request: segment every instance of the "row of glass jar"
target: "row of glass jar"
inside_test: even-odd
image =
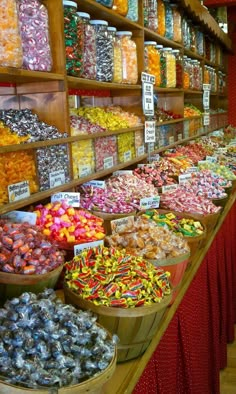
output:
[[[212,67],[205,65],[204,68],[204,78],[203,80],[204,84],[210,84],[211,86],[211,92],[217,92],[217,75],[216,70]]]
[[[202,74],[202,68],[199,60],[189,58],[185,55],[183,58],[184,63],[183,84],[183,88],[186,89],[198,90],[202,90],[203,77]]]
[[[181,15],[177,5],[172,3],[168,0],[144,0],[144,26],[151,30],[156,32],[160,35],[165,37],[171,40],[181,43],[182,41]]]
[[[34,0],[33,4],[31,0],[2,0],[0,7],[0,24],[1,28],[0,41],[0,66],[5,67],[13,67],[36,71],[52,71],[52,60],[50,44],[48,20],[48,14],[47,9],[40,0]]]
[[[108,26],[108,22],[103,20],[90,20],[90,15],[86,13],[77,12],[77,3],[71,1],[63,0],[64,10],[65,49],[66,53],[66,66],[67,74],[72,76],[85,78],[105,82],[136,84],[138,79],[137,51],[135,42],[132,39],[132,32],[122,31],[117,32],[115,27]]]
[[[138,21],[138,0],[96,0],[96,2],[101,4],[105,6],[106,7],[111,8],[116,12],[121,15],[124,16],[133,21],[136,22]]]

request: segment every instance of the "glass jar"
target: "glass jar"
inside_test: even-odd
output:
[[[194,25],[190,22],[192,21],[188,21],[189,30],[190,36],[190,50],[194,52],[196,51],[196,34]]]
[[[181,15],[178,8],[176,4],[171,3],[173,19],[173,40],[176,42],[181,43],[182,41],[182,22]]]
[[[204,36],[202,31],[201,31],[199,26],[194,27],[196,28],[196,50],[199,55],[202,56],[204,55]]]
[[[163,65],[163,70],[161,69],[161,87],[171,88],[175,88],[176,86],[176,60],[171,48],[163,48],[161,52],[161,68],[162,68]],[[163,75],[162,74],[163,71]]]
[[[193,69],[193,89],[196,90],[200,90],[200,62],[198,60],[194,60],[192,61]]]
[[[176,60],[176,87],[178,88],[182,88],[183,84],[183,60],[182,55],[181,55],[179,50],[172,50],[172,52],[175,56]]]
[[[165,36],[166,29],[165,22],[165,5],[163,0],[159,0],[157,1],[158,17],[158,24],[157,33],[162,36]]]
[[[138,69],[137,52],[136,43],[131,39],[132,35],[132,32],[126,31],[121,31],[116,33],[121,46],[122,56],[122,83],[132,84],[136,84],[138,80]]]
[[[0,8],[1,9],[0,18],[0,26],[1,24],[0,33],[0,66],[5,67],[12,67],[21,68],[23,60],[22,51],[22,45],[21,40],[18,23],[18,19],[16,1],[14,0],[2,0]]]
[[[159,52],[157,48],[157,43],[154,41],[145,41],[144,44],[144,62],[145,72],[146,72],[155,76],[155,85],[159,87],[160,81],[160,56]]]
[[[165,12],[165,37],[168,39],[173,40],[173,17],[172,8],[168,0],[164,0]]]
[[[161,85],[161,52],[163,48],[163,45],[157,44],[159,45],[156,45],[157,54],[158,58],[157,56],[159,67],[159,73],[156,77],[155,86],[160,87]]]
[[[204,67],[204,71],[203,82],[205,84],[209,84],[210,82],[210,78],[209,67],[205,65]]]
[[[108,25],[108,22],[103,20],[91,20],[90,24],[94,27],[96,34],[96,65],[97,63],[96,72],[96,80],[103,82],[111,82],[113,78],[113,43],[111,37],[109,37],[107,29]]]
[[[77,8],[77,2],[71,1],[63,0],[64,14],[64,28],[65,44],[66,64],[66,68],[67,74],[72,76],[81,77],[83,70],[83,25],[82,21],[76,12]]]
[[[97,2],[105,6],[105,7],[112,8],[113,4],[113,0],[96,0],[96,2]]]
[[[186,18],[184,17],[182,20],[182,31],[183,41],[183,45],[186,49],[190,49],[190,28]]]
[[[114,11],[123,16],[126,16],[128,12],[128,0],[113,0],[113,7],[112,7]]]
[[[193,70],[193,59],[188,58],[190,59],[188,59],[189,68],[189,72],[190,84],[189,88],[192,89],[194,89],[194,85]]]
[[[117,38],[116,33],[117,29],[114,27],[108,27],[108,35],[112,41],[113,43],[113,78],[112,82],[119,83],[123,82],[122,81],[122,55],[121,44],[119,40]]]
[[[126,17],[131,20],[135,22],[139,21],[138,20],[139,15],[138,14],[138,0],[128,0],[128,12]]]
[[[157,8],[157,0],[145,0],[144,5],[144,26],[151,30],[156,32],[158,27]]]
[[[183,76],[183,88],[185,89],[189,89],[190,87],[190,79],[189,64],[188,60],[189,60],[187,56],[183,56],[184,73]]]
[[[95,80],[96,78],[96,36],[94,26],[90,25],[90,17],[89,13],[77,12],[78,16],[81,18],[83,25],[83,34],[84,38],[83,53],[83,70],[81,76],[84,78]]]
[[[32,0],[18,0],[18,10],[19,24],[22,44],[23,52],[23,68],[30,70],[50,72],[52,68],[52,60],[50,44],[48,12],[46,7],[38,0],[34,0],[34,5],[32,6]]]

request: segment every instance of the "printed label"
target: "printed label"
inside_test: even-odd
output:
[[[122,218],[114,220],[110,221],[112,233],[116,233],[129,232],[133,230],[134,226],[134,216],[130,216]]]
[[[146,143],[155,142],[156,138],[155,133],[155,121],[145,121],[145,141]]]
[[[194,166],[192,167],[190,167],[186,169],[186,173],[191,173],[189,174],[194,173],[199,172],[199,171],[198,167]]]
[[[143,146],[141,146],[137,148],[137,156],[139,156],[144,155],[145,151],[145,147]]]
[[[110,157],[104,158],[104,169],[108,169],[112,167],[113,167],[113,158],[111,155]]]
[[[124,162],[129,161],[132,159],[131,155],[131,151],[126,151],[124,154]]]
[[[83,184],[85,186],[91,186],[95,188],[98,188],[105,189],[106,185],[105,186],[105,181],[97,180],[91,180],[93,181],[89,181]]]
[[[133,171],[131,170],[119,170],[112,173],[114,174],[112,175],[117,176],[128,175],[132,175],[133,173]]]
[[[173,185],[168,185],[162,186],[162,193],[165,193],[176,190],[178,188],[178,184],[171,184]]]
[[[65,172],[62,170],[57,171],[52,172],[49,174],[49,178],[50,188],[53,188],[65,184]]]
[[[206,161],[213,163],[216,163],[217,161],[217,157],[213,156],[206,156]]]
[[[160,161],[160,155],[158,154],[153,154],[149,157],[148,161],[149,159],[149,162],[156,162]]]
[[[187,173],[179,175],[178,180],[179,178],[179,184],[182,184],[187,182],[191,179],[191,175],[190,173]]]
[[[65,200],[68,204],[69,205],[75,207],[80,207],[80,193],[70,192],[60,192],[62,193],[57,193],[51,196],[51,202],[61,201]]]
[[[141,210],[153,208],[158,208],[160,204],[160,196],[152,196],[154,197],[149,197],[140,199],[140,208]]]
[[[97,241],[86,243],[81,244],[77,245],[74,246],[74,255],[76,256],[80,254],[81,254],[81,253],[84,249],[88,249],[96,247],[100,245],[103,245],[104,244],[103,240],[99,240],[101,241]]]
[[[169,136],[169,144],[173,144],[175,142],[174,137],[175,136],[171,136],[170,138]]]
[[[80,178],[90,175],[92,172],[91,166],[89,165],[79,165],[78,168],[79,176]]]
[[[23,181],[21,182],[9,185],[8,186],[8,192],[9,202],[20,201],[18,200],[24,199],[30,196],[30,192],[29,181]]]

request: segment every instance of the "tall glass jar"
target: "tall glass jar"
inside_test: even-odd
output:
[[[0,16],[0,66],[5,67],[12,67],[21,68],[23,59],[22,54],[22,46],[21,39],[19,31],[17,10],[16,1],[14,0],[2,0],[1,3],[2,12]]]
[[[200,90],[200,64],[198,60],[194,60],[192,61],[193,69],[193,89],[196,90]]]
[[[128,12],[128,0],[113,0],[113,10],[119,14],[123,16],[126,16]]]
[[[96,35],[95,31],[94,26],[90,25],[90,17],[89,13],[77,12],[78,16],[81,18],[83,25],[84,44],[83,47],[83,69],[81,77],[94,80],[96,79]]]
[[[97,0],[95,1],[109,8],[112,8],[113,4],[113,0]]]
[[[189,69],[190,85],[190,89],[194,89],[194,85],[193,70],[194,72],[193,65],[193,59],[188,58],[190,59],[188,59]]]
[[[18,13],[20,30],[23,50],[23,68],[30,70],[41,71],[46,71],[48,72],[52,70],[52,60],[50,44],[49,27],[48,12],[46,7],[38,0],[34,0],[34,4],[32,8],[32,0],[18,0]]]
[[[136,84],[138,80],[138,67],[137,52],[136,43],[131,39],[132,35],[132,32],[128,31],[120,31],[116,33],[121,46],[122,56],[122,83],[132,84]]]
[[[171,48],[163,48],[161,52],[161,85],[162,87],[171,88],[175,88],[176,86],[176,60]],[[163,65],[163,69],[162,71],[162,67]],[[163,70],[163,74],[162,76],[162,72]]]
[[[203,33],[200,28],[201,27],[197,26],[195,27],[196,31],[196,50],[199,55],[202,56],[204,55],[204,37]]]
[[[173,17],[172,8],[168,0],[164,0],[165,12],[165,37],[168,39],[173,40],[173,33],[174,29],[173,24]]]
[[[183,80],[183,88],[185,89],[189,89],[190,87],[190,79],[189,64],[188,60],[189,60],[187,56],[183,56],[184,71]]]
[[[190,36],[190,50],[194,52],[196,51],[196,35],[195,28],[192,22],[190,21],[188,21]]]
[[[157,33],[162,36],[165,36],[166,29],[165,22],[165,5],[163,0],[159,0],[157,1],[158,15],[158,24]]]
[[[155,41],[145,41],[144,44],[144,60],[145,72],[146,72],[155,76],[155,85],[159,87],[160,81],[160,55],[158,49],[156,48],[157,44]]]
[[[157,0],[145,0],[144,3],[144,26],[151,30],[156,32],[158,27],[157,7]]]
[[[182,18],[182,32],[183,40],[183,44],[186,49],[190,49],[190,28],[187,20],[184,16],[184,18]]]
[[[122,53],[120,41],[117,38],[116,33],[117,29],[114,27],[108,27],[108,35],[111,40],[112,40],[113,44],[113,79],[112,81],[116,83],[121,83],[122,81]]]
[[[209,67],[205,65],[204,67],[204,71],[203,82],[205,84],[209,84],[210,82],[210,78]]]
[[[94,27],[96,34],[96,65],[97,63],[96,72],[96,80],[103,82],[111,82],[113,78],[113,43],[111,37],[109,37],[107,29],[108,25],[108,22],[103,20],[91,20],[90,24]]]
[[[66,68],[67,74],[72,76],[81,77],[83,70],[83,25],[82,21],[76,12],[77,8],[77,2],[71,1],[63,0],[64,14],[64,29],[65,41],[66,63]]]
[[[173,39],[175,42],[182,43],[182,20],[180,12],[176,4],[172,3],[171,3],[173,19]]]
[[[172,52],[175,56],[176,60],[176,87],[178,88],[182,88],[183,84],[183,59],[182,55],[181,55],[179,50],[172,50]]]
[[[155,84],[155,86],[160,87],[161,85],[161,52],[163,48],[163,45],[157,44],[159,45],[156,45],[157,54],[158,58],[159,70],[159,74],[157,74]]]
[[[138,0],[128,0],[128,12],[126,17],[131,20],[135,22],[139,21],[138,20],[139,15],[138,14]]]

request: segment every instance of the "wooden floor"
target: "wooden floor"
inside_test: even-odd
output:
[[[223,370],[221,371],[220,376],[220,394],[236,394],[236,339],[235,340],[235,341],[227,346],[227,367]],[[236,333],[236,325],[235,327],[235,335]],[[235,337],[236,338],[236,334]]]

